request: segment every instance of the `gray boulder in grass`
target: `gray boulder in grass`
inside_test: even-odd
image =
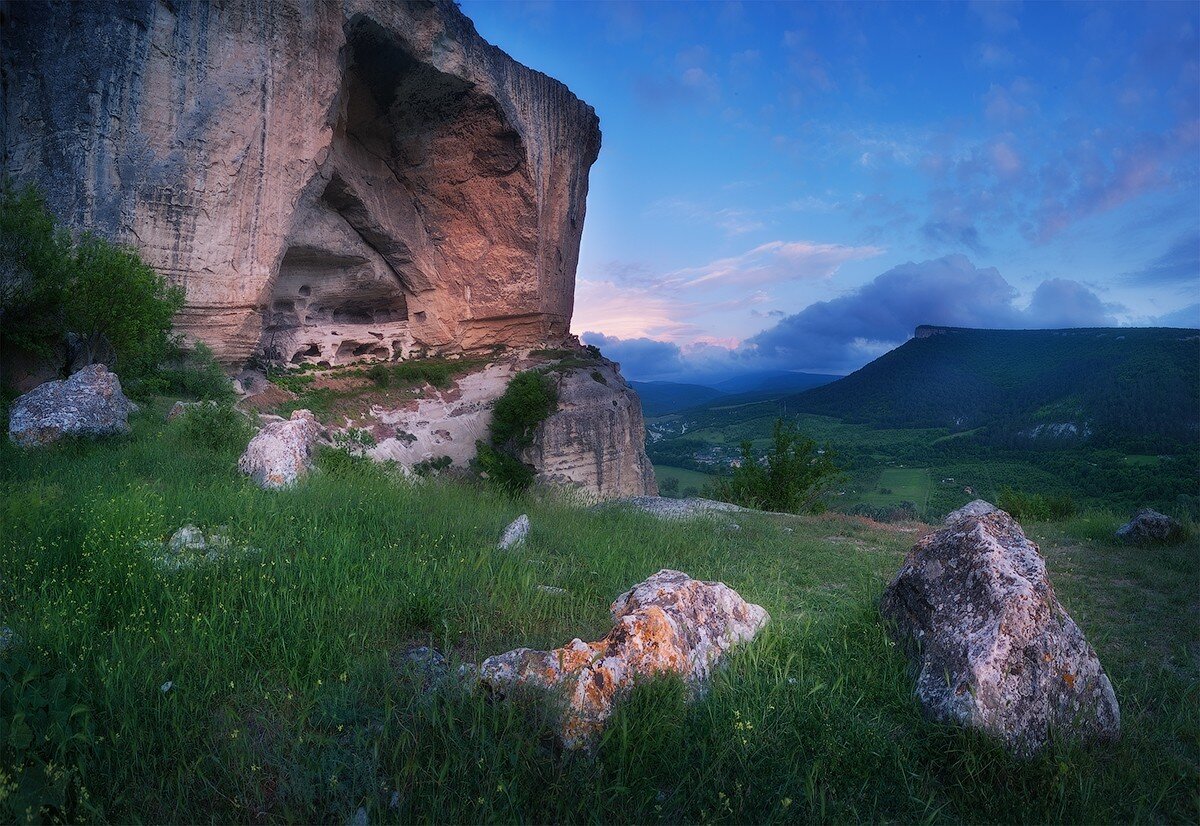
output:
[[[123,393],[118,377],[101,364],[92,364],[76,372],[67,379],[46,382],[16,399],[10,410],[9,438],[22,447],[49,445],[69,435],[93,438],[129,433],[128,415],[138,409]]]
[[[1114,740],[1120,733],[1120,711],[1112,685],[1083,634],[1055,597],[1040,550],[1008,514],[979,501],[948,517],[946,527],[919,540],[884,593],[880,608],[917,673],[916,694],[926,713],[935,720],[979,729],[1001,738],[1012,751],[1025,757],[1042,749],[1053,736],[1093,741]]]
[[[1141,544],[1158,544],[1178,542],[1184,539],[1184,531],[1179,522],[1168,516],[1149,508],[1142,508],[1136,512],[1131,520],[1116,531],[1116,537],[1128,543]]]

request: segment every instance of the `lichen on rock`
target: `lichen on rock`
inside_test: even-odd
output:
[[[129,433],[128,415],[137,408],[123,393],[118,377],[101,364],[94,364],[83,368],[64,380],[45,382],[15,400],[10,411],[9,436],[14,443],[24,447],[47,445],[69,436],[93,438]]]
[[[979,500],[948,518],[946,527],[921,539],[910,551],[902,567],[884,593],[880,609],[917,673],[916,694],[926,713],[935,720],[979,729],[999,737],[1016,753],[1026,755],[1039,751],[1054,737],[1109,741],[1119,735],[1120,715],[1116,695],[1094,651],[1055,596],[1042,555],[1011,516]]]
[[[564,691],[566,702],[558,734],[567,748],[587,748],[594,744],[617,704],[638,680],[666,673],[680,674],[693,689],[701,689],[718,663],[734,646],[751,641],[770,619],[764,608],[746,602],[724,583],[698,581],[679,571],[662,570],[617,598],[610,608],[615,627],[602,639],[588,644],[577,638],[565,646],[548,652],[521,648],[486,659],[479,668],[477,678],[491,692],[502,695],[517,685]]]

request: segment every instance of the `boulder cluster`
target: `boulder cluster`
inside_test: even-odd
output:
[[[947,516],[944,527],[918,541],[883,594],[880,612],[908,657],[916,677],[916,698],[931,719],[991,733],[1019,755],[1035,754],[1056,738],[1095,741],[1115,740],[1120,730],[1120,711],[1113,687],[1082,631],[1056,599],[1041,552],[1010,515],[979,499]],[[748,603],[723,583],[698,581],[679,571],[662,570],[621,596],[610,606],[614,627],[597,642],[574,641],[550,652],[521,648],[484,659],[474,678],[494,696],[522,685],[563,692],[560,739],[568,748],[592,747],[614,708],[640,678],[676,673],[698,691],[729,650],[754,638],[769,619],[765,609]],[[129,432],[128,415],[136,407],[122,394],[119,380],[102,365],[90,365],[65,380],[46,383],[14,401],[9,426],[10,439],[22,446],[46,445],[68,436],[98,437]],[[314,451],[326,432],[310,411],[302,410],[265,424],[248,445],[237,466],[257,484],[270,490],[289,487],[311,470]],[[171,570],[217,560],[233,548],[225,536],[185,525],[168,542],[150,549],[155,562]],[[1129,542],[1169,542],[1181,538],[1181,525],[1164,515],[1144,508],[1116,534]],[[645,497],[628,501],[634,506],[672,519],[728,509],[699,499],[671,511],[663,500]],[[530,534],[530,519],[523,513],[506,528],[497,546],[504,551],[519,548]],[[541,592],[565,598],[564,590],[540,585]]]

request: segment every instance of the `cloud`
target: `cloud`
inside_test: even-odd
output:
[[[1152,324],[1156,326],[1177,327],[1200,329],[1200,303],[1195,303],[1175,311],[1160,316],[1152,320]]]
[[[972,223],[963,219],[949,218],[944,220],[931,220],[922,225],[920,230],[922,235],[929,244],[935,247],[965,248],[976,253],[982,253],[985,249],[981,241],[977,227]]]
[[[1176,240],[1168,250],[1151,261],[1144,268],[1122,275],[1126,282],[1141,285],[1169,285],[1180,284],[1195,287],[1200,286],[1200,232],[1193,231]]]
[[[1008,329],[1049,327],[1114,326],[1113,313],[1121,308],[1105,303],[1085,285],[1066,279],[1049,279],[1039,284],[1027,306],[1019,304],[1020,294],[995,268],[979,268],[963,255],[952,256],[894,267],[844,296],[811,304],[731,349],[707,345],[686,345],[648,340],[651,336],[624,337],[607,332],[602,345],[594,332],[586,335],[624,365],[632,378],[668,378],[678,380],[715,380],[738,372],[757,369],[787,369],[820,372],[848,372],[905,341],[919,324]]]
[[[1025,312],[1025,321],[1030,326],[1038,328],[1051,328],[1098,326],[1115,326],[1116,322],[1110,312],[1119,307],[1104,304],[1095,293],[1079,282],[1066,279],[1056,278],[1043,281],[1036,289],[1029,306]]]
[[[845,262],[873,257],[883,253],[884,249],[873,246],[851,246],[803,241],[797,242],[772,241],[758,246],[741,255],[717,260],[703,266],[678,270],[667,276],[667,282],[680,287],[693,287],[714,282],[731,285],[750,286],[774,283],[785,280],[830,278]]]
[[[608,334],[623,337],[655,337],[669,339],[701,334],[699,330],[680,318],[692,310],[688,305],[672,300],[653,287],[630,284],[619,284],[611,280],[577,279],[575,303],[572,325],[577,330],[605,330]]]

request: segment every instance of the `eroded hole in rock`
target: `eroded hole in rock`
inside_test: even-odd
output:
[[[506,334],[515,311],[536,310],[538,284],[528,277],[538,250],[538,204],[524,143],[495,100],[464,79],[442,72],[410,54],[397,36],[360,14],[347,23],[338,114],[328,155],[292,214],[285,250],[263,305],[262,353],[283,362],[306,363],[332,352],[335,364],[363,358],[403,358],[412,353],[486,340],[491,324],[495,335]],[[313,341],[321,343],[316,354],[309,352]]]

